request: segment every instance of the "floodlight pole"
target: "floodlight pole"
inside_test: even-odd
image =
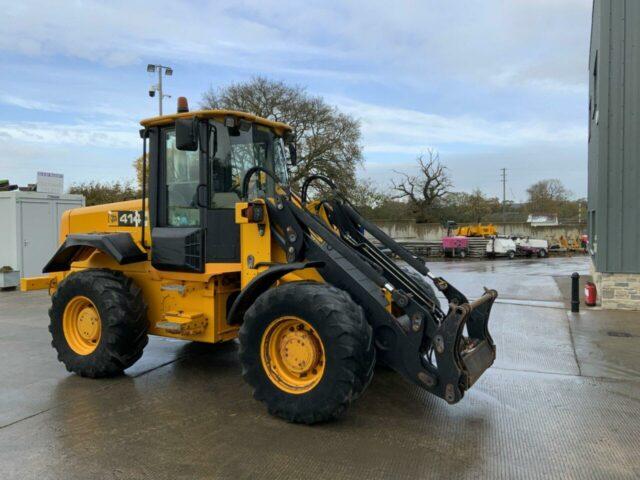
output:
[[[159,115],[162,116],[163,114],[163,98],[162,77],[162,66],[158,64],[157,68],[158,76],[158,90],[159,96],[158,94],[159,108]]]
[[[156,86],[152,86],[150,92],[150,96],[153,96],[152,93],[155,90],[158,94],[158,99],[159,115],[162,116],[163,114],[163,98],[166,97],[170,98],[170,95],[166,95],[163,92],[162,75],[164,74],[170,76],[172,75],[173,71],[171,67],[158,64],[148,64],[147,70],[150,74],[157,71],[158,77],[158,82]]]

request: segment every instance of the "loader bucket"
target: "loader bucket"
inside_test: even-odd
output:
[[[449,403],[455,403],[461,399],[464,394],[493,363],[496,357],[496,349],[488,329],[488,322],[492,305],[497,297],[497,292],[493,290],[485,290],[484,294],[475,301],[458,304],[452,301],[449,311],[433,337],[433,343],[439,380],[439,395]]]

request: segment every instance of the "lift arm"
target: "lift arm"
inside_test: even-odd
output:
[[[272,237],[287,255],[287,265],[292,267],[303,262],[314,262],[318,272],[325,281],[347,292],[364,309],[366,317],[372,327],[379,358],[410,381],[451,403],[456,403],[495,360],[495,347],[487,327],[491,308],[497,296],[496,290],[487,290],[475,301],[469,302],[465,296],[442,278],[433,276],[424,263],[359,214],[331,185],[334,194],[327,200],[320,202],[315,212],[306,203],[306,187],[300,199],[286,190],[263,201],[266,208]],[[394,261],[367,238],[367,233],[418,271],[429,278],[450,302],[446,313],[432,300],[423,286],[404,271]],[[271,277],[287,266],[272,266],[258,276],[265,283],[272,284]],[[326,215],[318,213],[323,208]]]
[[[491,307],[498,293],[488,289],[476,302],[469,302],[466,297],[442,278],[432,276],[424,264],[372,224],[361,217],[353,207],[335,198],[326,205],[330,224],[286,196],[282,196],[275,202],[267,201],[272,228],[283,232],[292,231],[303,238],[303,244],[291,261],[309,260],[322,263],[318,271],[326,281],[346,291],[363,307],[374,332],[374,340],[382,360],[411,381],[452,403],[458,401],[495,359],[495,347],[487,327]],[[364,232],[368,232],[404,260],[419,271],[426,272],[450,302],[446,315],[428,296],[422,286],[396,265],[394,261],[367,239]],[[285,250],[290,247],[285,239]]]

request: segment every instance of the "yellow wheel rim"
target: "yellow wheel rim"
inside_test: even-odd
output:
[[[271,381],[280,389],[288,393],[301,394],[309,392],[319,383],[323,376],[326,364],[324,347],[319,335],[309,323],[297,317],[287,316],[278,318],[269,324],[263,335],[261,343],[261,359],[264,370]]]
[[[75,352],[81,355],[87,355],[92,353],[96,349],[101,337],[101,322],[99,313],[93,302],[86,297],[82,296],[77,296],[71,299],[65,308],[63,316],[63,330],[65,338],[70,348]]]

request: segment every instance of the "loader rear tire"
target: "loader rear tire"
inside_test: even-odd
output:
[[[50,323],[49,327],[52,337],[52,345],[58,353],[58,360],[62,362],[68,370],[81,376],[94,378],[116,376],[132,365],[141,357],[148,340],[147,331],[146,308],[140,288],[131,279],[120,272],[104,269],[90,269],[71,274],[60,285],[52,297],[52,305],[49,311]]]
[[[311,282],[292,282],[269,290],[260,296],[245,314],[239,335],[240,346],[239,353],[243,377],[254,390],[254,397],[267,405],[269,413],[294,423],[311,424],[335,419],[343,414],[353,401],[361,395],[372,379],[375,362],[375,349],[370,325],[366,321],[362,308],[354,302],[347,293],[329,285]]]

